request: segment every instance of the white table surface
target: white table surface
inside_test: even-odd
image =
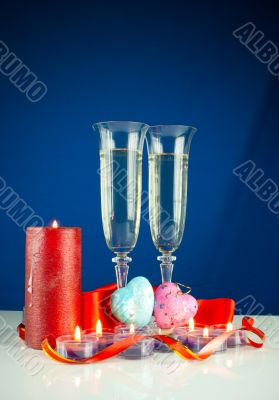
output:
[[[0,396],[2,400],[25,399],[31,400],[58,399],[83,399],[130,400],[137,399],[160,400],[199,399],[203,400],[220,399],[224,400],[253,399],[277,400],[279,396],[279,317],[256,317],[256,324],[267,331],[267,339],[263,349],[257,349],[246,347],[231,349],[222,354],[217,354],[205,361],[184,361],[174,354],[157,354],[145,360],[126,360],[115,358],[91,365],[65,365],[57,363],[44,356],[42,352],[28,349],[18,337],[15,328],[21,320],[21,312],[13,311],[0,311]],[[237,316],[235,323],[239,325],[240,320]]]

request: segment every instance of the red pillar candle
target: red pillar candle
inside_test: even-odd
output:
[[[73,333],[77,325],[81,324],[81,229],[76,227],[72,228],[66,227],[59,227],[55,224],[51,227],[33,227],[27,228],[26,235],[26,266],[25,289],[25,310],[26,344],[30,347],[36,349],[40,349],[43,338],[49,335],[56,337]]]

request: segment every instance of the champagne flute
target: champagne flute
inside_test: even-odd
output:
[[[104,233],[106,242],[109,249],[117,255],[111,260],[116,263],[115,267],[116,271],[117,284],[119,288],[127,286],[128,264],[132,259],[127,254],[132,251],[136,244],[138,236],[140,223],[141,198],[142,188],[142,154],[144,139],[149,125],[143,123],[127,121],[108,121],[94,124],[92,128],[99,132],[100,156],[101,200],[102,220]]]
[[[157,258],[160,262],[162,282],[171,282],[173,269],[173,262],[177,258],[172,254],[180,246],[184,231],[186,215],[187,192],[188,180],[188,162],[191,140],[197,129],[193,127],[180,125],[160,125],[156,126],[152,126],[148,129],[147,138],[149,173],[149,216],[151,233],[153,242],[156,248],[163,254]]]

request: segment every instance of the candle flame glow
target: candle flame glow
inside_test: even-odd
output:
[[[195,327],[194,319],[195,318],[191,317],[188,322],[189,329],[190,331],[194,331],[194,325]]]
[[[54,220],[52,224],[52,228],[58,228],[58,224],[57,220]]]
[[[233,330],[233,326],[231,322],[227,323],[226,331],[229,332],[231,332]]]
[[[81,340],[81,331],[79,326],[77,326],[75,330],[74,339],[75,341],[80,342]]]
[[[134,324],[131,324],[130,327],[130,334],[134,334],[135,332],[135,328]]]
[[[100,320],[98,320],[96,324],[96,336],[98,337],[102,337],[102,324]]]
[[[203,331],[203,337],[209,337],[209,331],[207,327],[205,327]]]

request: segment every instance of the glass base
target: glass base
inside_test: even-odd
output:
[[[152,339],[145,339],[140,342],[129,348],[118,355],[118,357],[129,359],[139,359],[151,356],[153,352],[154,346],[154,340]]]

